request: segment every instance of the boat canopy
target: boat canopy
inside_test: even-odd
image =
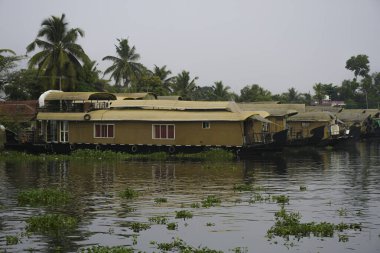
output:
[[[333,114],[329,112],[323,111],[325,112],[308,112],[300,113],[296,115],[294,115],[288,118],[287,121],[292,122],[331,122],[332,120],[336,120],[336,116]]]
[[[113,95],[115,95],[118,101],[119,100],[153,100],[157,99],[157,95],[151,92],[148,92],[144,93],[113,93]]]
[[[274,112],[272,116],[280,116],[282,113],[285,117],[287,110],[292,115],[294,111],[299,113],[304,112],[305,112],[305,104],[283,104],[255,103],[238,103],[238,105],[243,111],[262,110],[270,112]]]
[[[50,90],[45,92],[40,96],[39,101],[39,106],[42,107],[45,105],[45,101],[55,101],[53,100],[60,101],[83,101],[104,100],[116,100],[116,96],[115,95],[111,93],[101,92],[64,92],[56,90]]]

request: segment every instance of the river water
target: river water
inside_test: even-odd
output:
[[[171,242],[175,238],[181,238],[187,245],[231,252],[380,252],[380,140],[358,142],[339,149],[290,149],[278,154],[265,154],[251,159],[225,163],[212,162],[167,162],[85,161],[0,161],[0,252],[75,252],[93,245],[111,246],[122,245],[146,252],[160,252],[151,242]],[[62,187],[74,195],[75,203],[60,211],[79,217],[80,221],[75,231],[63,236],[55,237],[37,234],[25,234],[26,218],[48,212],[47,208],[18,206],[17,195],[22,190],[43,187]],[[273,201],[251,201],[257,196],[267,197],[273,195],[287,195],[290,201],[284,209],[302,214],[301,222],[362,223],[362,230],[335,232],[333,237],[304,237],[298,240],[291,237],[289,241],[281,237],[275,237],[270,240],[266,237],[267,230],[275,224],[274,215],[282,207]],[[212,195],[222,200],[219,206],[194,208],[191,204],[198,203]],[[165,216],[169,222],[176,222],[177,230],[168,230],[166,226],[149,222],[150,217]],[[128,187],[139,192],[139,197],[131,200],[119,198],[119,193]],[[132,222],[149,223],[151,228],[134,233],[127,225]],[[234,186],[250,182],[257,191],[234,191]],[[189,219],[175,219],[176,211],[189,210],[194,216]],[[7,245],[5,236],[17,236],[20,240],[16,245]],[[156,198],[165,198],[167,203],[155,203]],[[344,235],[348,240],[339,241],[339,235]]]

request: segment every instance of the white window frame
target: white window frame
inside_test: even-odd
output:
[[[66,143],[69,141],[69,126],[68,121],[60,121],[59,124],[59,142]]]
[[[116,135],[116,133],[115,124],[101,123],[94,123],[93,132],[93,137],[97,139],[104,139],[104,138],[110,139],[114,139]],[[102,129],[102,126],[107,126],[107,136],[105,137],[104,136],[98,137],[96,135],[96,126],[99,125]],[[108,136],[108,126],[113,126],[113,136],[111,137]],[[100,132],[101,133],[102,133],[101,129]]]
[[[152,124],[152,139],[161,140],[175,140],[176,136],[176,129],[175,124]],[[160,138],[156,138],[155,133],[155,126],[160,126],[160,136],[161,134],[161,126],[166,126],[166,136],[168,137],[164,138],[161,138],[161,135]],[[169,138],[168,135],[168,128],[169,130],[168,126],[173,126],[174,130],[173,131],[174,133],[173,138]]]
[[[208,121],[203,121],[202,124],[202,129],[210,129],[211,127],[211,123]]]

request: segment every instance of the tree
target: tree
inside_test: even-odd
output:
[[[180,96],[185,100],[192,100],[193,98],[193,93],[196,89],[196,86],[197,88],[195,81],[199,78],[197,77],[196,77],[192,79],[191,80],[190,73],[184,70],[182,72],[177,75],[174,79],[173,86],[173,93]]]
[[[244,87],[240,92],[241,93],[240,96],[239,100],[242,102],[249,102],[264,101],[268,101],[272,100],[271,96],[271,92],[267,90],[256,84],[252,84],[254,85],[249,85]]]
[[[97,67],[98,65],[96,61],[95,61],[87,60],[89,61],[85,61],[80,72],[78,74],[78,80],[77,91],[96,91],[100,92],[106,90],[105,86],[107,85],[107,80],[104,80],[100,78],[100,77],[102,73]]]
[[[229,93],[230,87],[228,86],[224,86],[223,82],[221,81],[216,81],[218,82],[214,82],[214,86],[212,86],[213,90],[213,99],[219,101],[226,101],[231,100],[231,96],[230,91]]]
[[[355,79],[356,80],[358,76],[364,77],[367,76],[370,70],[368,56],[366,55],[356,55],[358,56],[353,56],[348,60],[346,62],[346,66],[345,68],[349,70],[354,71]]]
[[[75,83],[76,77],[82,66],[81,63],[89,59],[81,46],[76,43],[79,36],[84,37],[84,32],[79,28],[68,29],[68,24],[65,20],[65,14],[62,14],[61,17],[52,16],[49,18],[42,21],[41,28],[38,32],[37,37],[32,43],[27,46],[27,53],[34,51],[37,45],[41,50],[41,51],[32,56],[28,62],[30,68],[37,66],[38,68],[38,75],[42,74],[44,77],[48,77],[51,81],[51,84],[46,88],[54,89],[61,88],[65,90],[75,90]]]
[[[322,83],[318,83],[313,86],[313,87],[315,94],[314,98],[318,101],[319,104],[322,104],[322,101],[324,97],[327,94],[325,94],[323,89],[323,85]]]
[[[171,93],[172,92],[171,87],[174,80],[174,77],[169,77],[169,74],[170,76],[172,72],[171,71],[166,69],[166,65],[165,65],[162,67],[161,68],[155,65],[153,72],[153,75],[158,77],[160,80],[163,91],[163,94],[161,95],[167,95]]]
[[[114,79],[117,86],[123,86],[124,88],[128,88],[131,86],[131,82],[136,82],[141,76],[143,72],[146,68],[140,63],[138,63],[140,56],[136,51],[135,46],[130,47],[127,39],[117,39],[119,45],[115,45],[116,49],[117,56],[107,56],[102,59],[104,60],[108,60],[113,62],[111,66],[106,69],[104,75],[112,73],[110,77]]]
[[[22,59],[24,57],[20,56],[16,56],[15,52],[9,49],[0,49],[0,89],[2,89],[5,84],[9,82],[9,77],[11,73],[11,70],[17,66],[16,62]],[[6,55],[6,54],[10,54],[11,55]]]
[[[34,100],[38,99],[40,95],[44,92],[44,88],[42,84],[39,80],[37,76],[37,70],[32,68],[27,69],[23,69],[18,71],[16,71],[10,74],[9,82],[4,86],[4,91],[8,100]]]
[[[192,93],[192,98],[193,100],[202,101],[210,101],[214,100],[214,88],[210,86],[202,86],[204,87],[197,86],[193,92]]]

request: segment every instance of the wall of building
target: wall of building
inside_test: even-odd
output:
[[[94,138],[94,122],[85,121],[81,122],[69,122],[69,143],[88,143],[111,144],[142,144],[165,145],[227,145],[238,146],[243,144],[243,122],[210,122],[210,129],[202,129],[202,122],[175,122],[177,123],[168,122],[167,124],[174,124],[175,126],[175,140],[161,139],[152,139],[152,125],[157,123],[151,122],[115,122],[115,127],[114,138]],[[157,124],[166,124],[162,121]],[[102,124],[106,122],[98,122]]]
[[[324,138],[328,138],[329,136],[328,129],[329,123],[327,122],[288,122],[289,130],[289,135],[290,139],[297,138],[297,136],[304,138],[310,137],[313,135],[309,132],[313,129],[321,126],[325,126],[325,131]],[[304,125],[306,124],[307,126]]]

